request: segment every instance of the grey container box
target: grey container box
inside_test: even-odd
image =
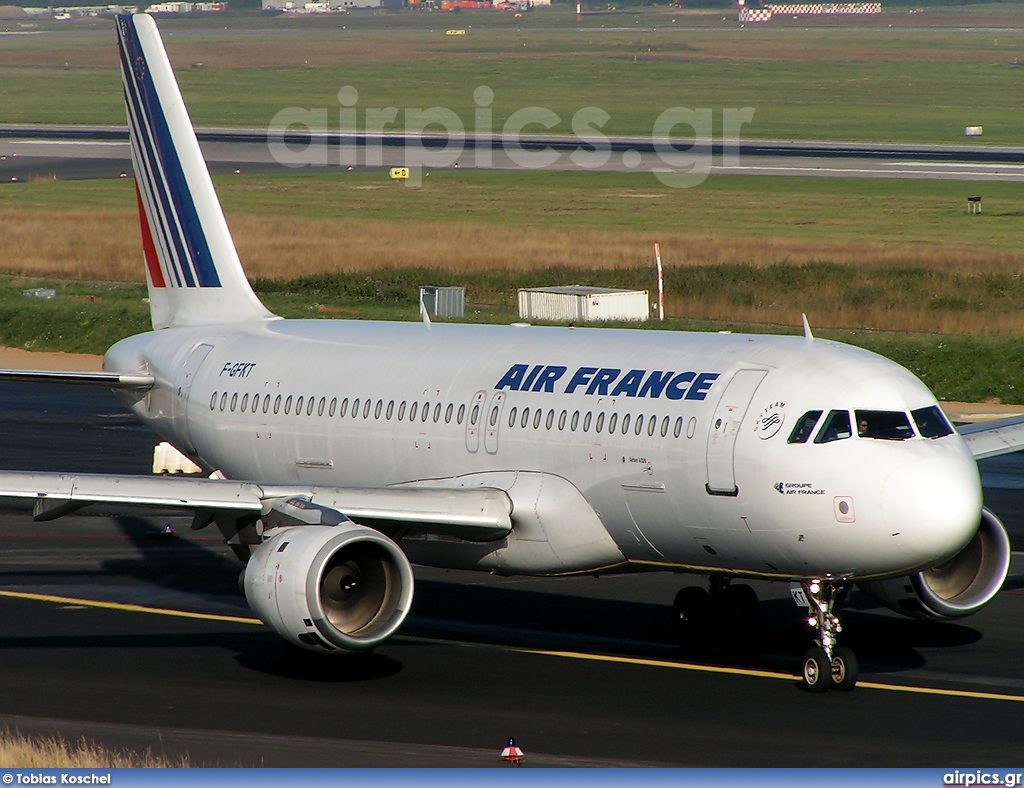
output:
[[[422,286],[420,290],[420,298],[429,316],[460,318],[464,316],[465,287],[448,287]]]

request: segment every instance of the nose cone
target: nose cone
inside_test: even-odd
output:
[[[897,469],[888,476],[883,487],[882,504],[884,520],[895,542],[914,564],[936,563],[958,552],[976,534],[981,518],[982,495],[977,466],[972,457],[965,453],[917,459]]]

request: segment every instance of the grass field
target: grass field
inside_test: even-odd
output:
[[[1024,58],[1024,8],[1016,4],[1000,9],[957,9],[909,16],[904,8],[868,23],[896,25],[893,30],[822,26],[816,21],[745,29],[719,12],[691,13],[661,9],[588,18],[581,27],[566,10],[537,11],[517,21],[493,12],[409,15],[389,17],[358,17],[300,20],[230,18],[227,32],[199,19],[161,22],[189,111],[197,124],[265,127],[283,107],[327,108],[330,125],[337,125],[338,89],[349,84],[359,90],[358,108],[443,106],[457,112],[468,130],[474,129],[473,89],[483,84],[494,90],[493,127],[499,130],[513,111],[534,105],[552,109],[563,121],[552,131],[569,133],[572,115],[582,107],[597,106],[611,114],[605,134],[650,135],[656,118],[669,107],[712,108],[718,135],[722,108],[754,107],[754,121],[743,128],[744,137],[960,142],[964,125],[984,125],[987,143],[1017,144],[1024,140],[1024,93],[1020,88]],[[0,37],[0,120],[5,122],[124,123],[111,25],[93,21],[74,26],[70,35]],[[927,26],[937,16],[963,29]],[[467,28],[467,36],[446,37],[445,27]]]

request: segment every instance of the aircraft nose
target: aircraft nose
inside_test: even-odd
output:
[[[940,456],[916,460],[892,472],[883,485],[882,506],[885,523],[897,545],[916,563],[924,563],[952,555],[965,545],[978,529],[982,505],[981,487],[976,462],[969,456]]]

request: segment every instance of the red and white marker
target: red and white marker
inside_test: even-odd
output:
[[[664,315],[663,280],[663,272],[659,244],[655,242],[655,251],[657,268],[658,284],[658,302],[659,320],[664,321]]]
[[[521,749],[515,745],[514,738],[510,737],[507,746],[502,750],[501,759],[507,762],[517,764],[521,764],[523,759],[523,753]]]

